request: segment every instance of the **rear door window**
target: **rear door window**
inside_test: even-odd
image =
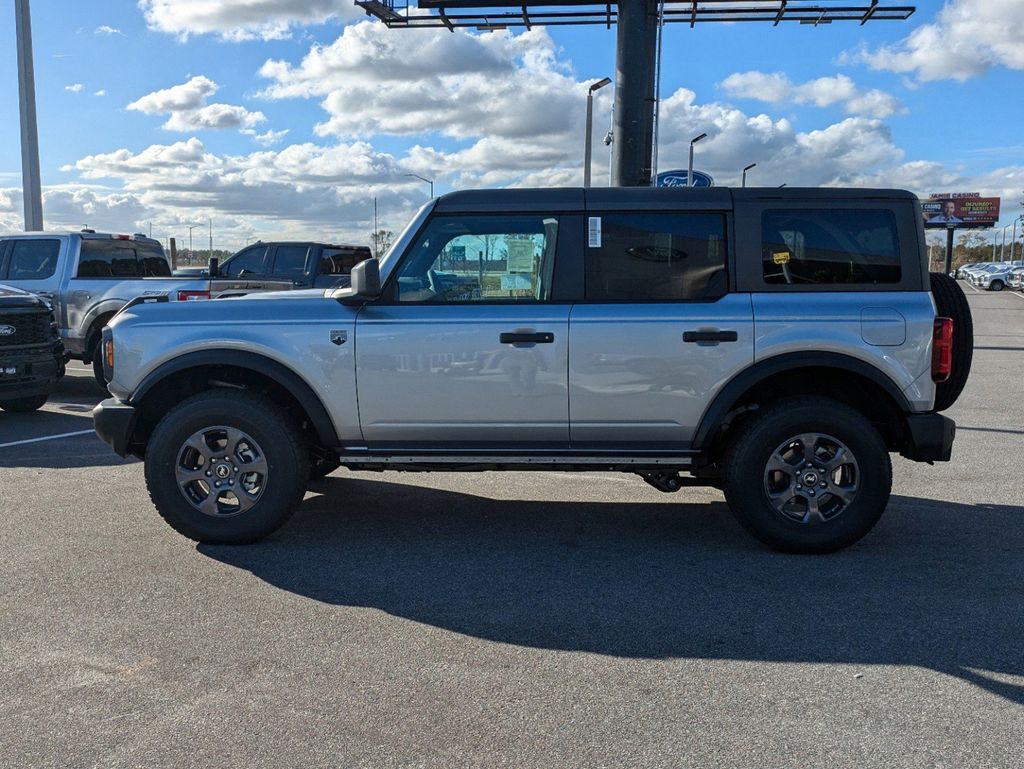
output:
[[[725,215],[713,213],[625,213],[588,216],[588,233],[585,263],[587,302],[644,302],[706,300],[719,298],[727,292],[725,229]]]
[[[60,248],[60,240],[37,239],[9,240],[6,258],[6,266],[0,275],[6,280],[14,282],[22,280],[40,280],[48,278],[55,274]],[[5,266],[0,263],[0,268]]]
[[[898,284],[902,277],[897,221],[893,212],[886,210],[822,210],[803,209],[799,210],[767,210],[762,213],[762,274],[767,284],[807,285]]]
[[[139,263],[134,245],[131,241],[90,239],[82,239],[81,250],[77,278],[131,278],[143,276],[142,267]]]
[[[169,277],[171,273],[170,265],[163,249],[159,245],[146,243],[135,243],[135,248],[142,272],[145,277]]]
[[[310,247],[293,245],[276,246],[273,271],[274,276],[287,278],[293,280],[300,281],[305,277],[307,257]]]

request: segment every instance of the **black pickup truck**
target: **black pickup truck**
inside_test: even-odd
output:
[[[8,286],[0,285],[0,409],[10,412],[25,412],[37,410],[45,404],[53,387],[65,370],[65,352],[51,308],[37,296]]]
[[[221,297],[256,292],[316,288],[339,288],[349,285],[349,274],[355,265],[371,257],[371,251],[367,246],[336,245],[314,242],[257,242],[230,256],[221,263],[210,283],[211,297]],[[208,277],[210,272],[205,267],[179,269],[173,274],[184,277],[189,276]]]

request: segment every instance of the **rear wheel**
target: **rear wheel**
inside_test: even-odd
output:
[[[738,522],[759,540],[780,551],[795,553],[828,553],[844,548],[863,538],[878,521],[888,503],[891,487],[891,467],[888,451],[879,433],[864,416],[842,403],[822,398],[780,400],[766,406],[733,437],[725,457],[724,488],[727,501]]]
[[[931,273],[930,278],[931,291],[937,308],[938,315],[953,318],[952,372],[948,380],[936,384],[935,411],[943,411],[951,407],[961,395],[969,376],[973,359],[974,341],[973,320],[971,310],[963,291],[955,281],[940,273]]]
[[[35,411],[43,407],[48,400],[49,395],[44,393],[40,395],[12,399],[0,400],[0,409],[13,413],[25,413]]]
[[[990,289],[994,291],[1002,291],[1004,287],[1004,282],[997,280],[990,283]]]
[[[167,413],[154,430],[145,454],[145,474],[150,496],[159,513],[177,531],[193,540],[214,544],[241,544],[256,541],[272,533],[288,520],[303,495],[309,475],[308,453],[300,432],[293,420],[267,397],[249,392],[214,390],[192,396]]]

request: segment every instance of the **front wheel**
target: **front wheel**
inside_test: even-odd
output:
[[[1004,282],[996,280],[991,283],[990,288],[993,291],[1002,291],[1004,287]]]
[[[266,396],[248,392],[213,390],[190,397],[168,412],[154,429],[145,454],[145,477],[151,498],[159,513],[174,529],[190,539],[211,544],[241,544],[253,542],[271,534],[288,520],[304,493],[309,475],[308,452],[296,423]]]
[[[877,430],[863,415],[842,403],[823,398],[782,400],[765,406],[733,437],[725,457],[724,488],[727,501],[738,522],[759,540],[780,551],[795,553],[829,553],[844,548],[863,538],[878,521],[887,505],[891,489],[891,465],[887,449]]]
[[[108,383],[107,383],[103,367],[102,340],[97,340],[92,347],[91,356],[91,362],[94,378],[98,385],[106,392]]]
[[[4,400],[0,400],[0,409],[13,413],[26,413],[36,411],[43,407],[48,400],[49,395],[44,393],[40,395]]]

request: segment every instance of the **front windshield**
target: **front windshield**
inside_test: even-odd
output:
[[[394,241],[386,252],[380,259],[380,272],[383,280],[389,274],[396,256],[401,254],[408,245],[408,241],[414,236],[435,204],[433,199],[421,207]]]

